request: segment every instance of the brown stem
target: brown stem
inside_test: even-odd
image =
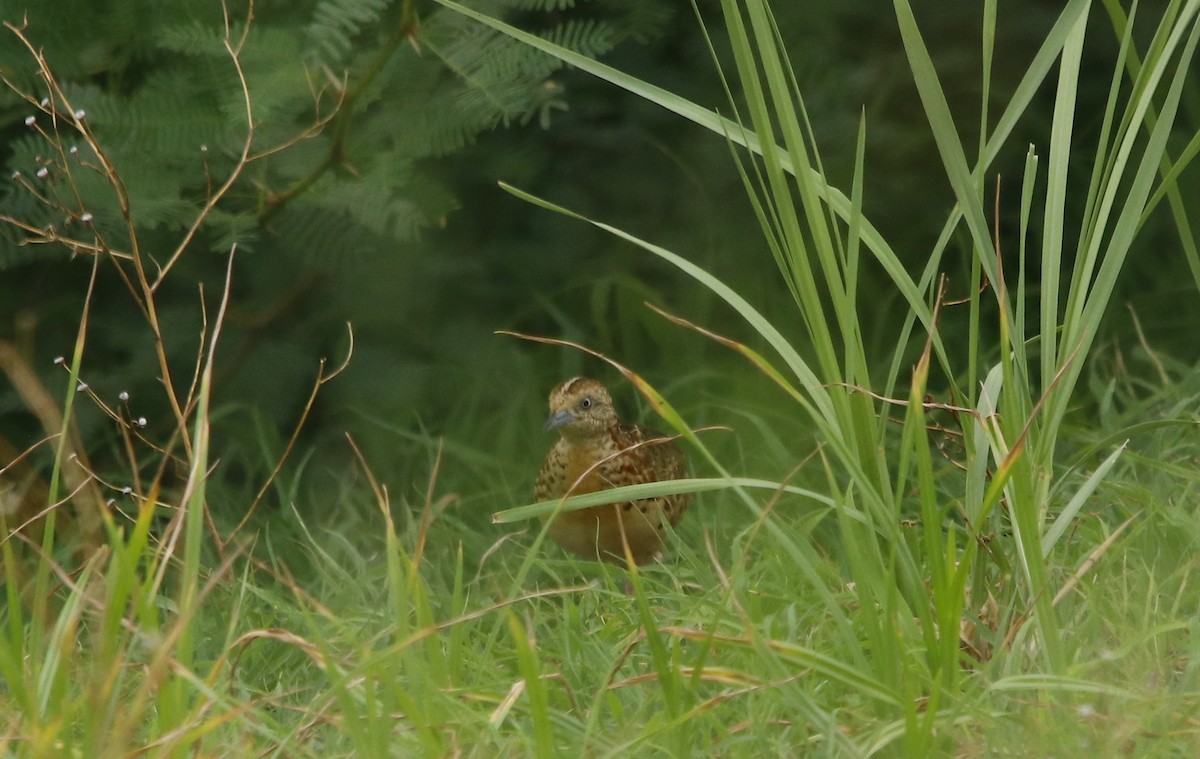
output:
[[[360,80],[351,87],[347,88],[336,113],[330,120],[332,124],[331,143],[328,151],[321,161],[306,175],[281,192],[268,194],[259,216],[259,222],[264,225],[290,202],[306,192],[329,170],[347,163],[345,145],[353,120],[355,105],[382,71],[397,49],[405,40],[413,37],[418,29],[413,0],[405,0],[400,21]]]

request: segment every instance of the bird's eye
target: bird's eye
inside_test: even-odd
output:
[[[581,400],[579,405],[581,409],[587,410],[592,407],[593,402],[591,398],[586,397]]]

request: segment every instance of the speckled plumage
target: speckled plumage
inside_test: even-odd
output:
[[[557,429],[561,435],[549,451],[537,479],[535,493],[538,501],[594,492],[610,488],[687,477],[684,455],[676,443],[650,428],[620,422],[608,392],[597,380],[577,376],[560,384],[549,394],[550,415],[544,429]],[[661,551],[667,524],[676,526],[687,509],[689,494],[679,494],[558,513],[547,530],[551,538],[565,549],[588,558],[624,563],[623,531],[635,563],[651,562]]]

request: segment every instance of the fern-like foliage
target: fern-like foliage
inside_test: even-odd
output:
[[[381,16],[391,3],[390,0],[321,0],[317,4],[307,31],[313,57],[328,66],[333,67],[347,58],[355,48],[355,42],[365,29],[374,28],[381,26]]]
[[[226,241],[231,230],[250,231],[276,213],[278,202],[346,209],[340,224],[358,224],[402,242],[441,219],[455,206],[452,194],[426,173],[422,161],[449,155],[471,144],[482,131],[535,121],[545,127],[570,95],[550,80],[560,63],[460,16],[437,9],[418,21],[410,4],[388,0],[319,0],[285,7],[259,3],[250,30],[236,13],[182,0],[164,0],[149,15],[140,0],[124,0],[102,17],[80,0],[63,0],[63,10],[78,10],[79,25],[68,15],[31,12],[29,35],[51,37],[47,55],[75,105],[82,107],[129,189],[137,224],[149,229],[187,227],[200,210],[216,178],[229,170],[246,137],[248,125],[242,77],[251,99],[257,158],[220,210],[219,238]],[[544,18],[543,36],[589,56],[601,56],[634,31],[629,25],[638,3],[619,13],[579,15],[574,0],[487,0],[476,4],[493,15],[517,15],[528,25]],[[90,213],[101,229],[120,228],[114,196],[94,170],[71,174],[81,193],[66,208],[44,207],[19,183],[5,188],[7,203],[41,225],[66,212]],[[30,60],[14,45],[0,46],[0,62],[31,94],[40,95]],[[35,142],[14,143],[7,160],[10,171],[34,172],[52,150]],[[137,27],[137,42],[129,48],[106,47],[105,30],[124,31]],[[10,130],[29,112],[11,92],[6,93]],[[88,70],[103,70],[107,86],[96,86]],[[84,52],[80,56],[56,55],[75,44]],[[8,263],[18,236],[9,229]],[[322,181],[321,172],[339,172],[337,181]],[[238,214],[251,215],[241,223],[229,223]],[[67,174],[51,167],[51,180]]]
[[[57,0],[24,4],[29,41],[43,52],[72,109],[79,109],[115,169],[129,200],[128,218],[150,274],[172,260],[172,275],[156,293],[165,314],[194,310],[197,280],[217,287],[223,275],[224,252],[239,247],[238,310],[276,314],[276,301],[294,286],[326,291],[317,303],[337,302],[327,294],[364,269],[386,268],[419,241],[426,229],[451,223],[461,203],[440,164],[496,128],[535,124],[548,129],[570,100],[556,61],[435,5],[399,0],[256,0],[252,19],[245,0],[211,3],[192,0]],[[71,121],[65,101],[36,105],[50,94],[30,53],[7,31],[0,45],[0,67],[17,91],[0,88],[0,134],[5,134],[0,190],[0,213],[18,222],[0,226],[0,339],[17,309],[75,308],[75,289],[28,287],[48,266],[69,265],[72,249],[98,235],[108,249],[126,255],[135,242],[111,181]],[[667,8],[670,0],[613,0],[602,5],[571,0],[479,0],[474,5],[587,55],[604,56],[622,40],[643,33],[645,5]],[[103,308],[94,316],[115,357],[145,356],[146,335],[126,329],[128,311],[106,326]],[[71,339],[70,320],[58,320],[40,336],[57,355]],[[394,283],[398,303],[407,291],[431,292],[415,273]],[[238,176],[213,209],[206,205],[234,170]],[[195,346],[185,340],[177,357],[186,364]],[[115,268],[129,266],[118,257],[106,276],[121,284]],[[149,368],[140,379],[152,389],[159,380]],[[320,307],[303,311],[308,320],[321,320]],[[236,318],[226,339],[238,342]],[[327,322],[341,325],[347,317],[334,313]],[[389,304],[378,313],[407,313]],[[305,329],[284,321],[278,330]],[[190,246],[174,259],[185,238]]]

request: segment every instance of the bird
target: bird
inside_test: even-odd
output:
[[[550,413],[542,430],[556,430],[560,435],[547,454],[536,481],[535,496],[539,502],[618,487],[687,477],[685,456],[673,440],[650,428],[620,422],[608,390],[598,380],[580,376],[561,382],[549,395]],[[648,564],[661,554],[667,525],[676,526],[688,508],[689,494],[684,493],[591,507],[544,516],[542,521],[551,520],[546,532],[561,548],[589,559],[625,564],[625,543],[635,563]]]

